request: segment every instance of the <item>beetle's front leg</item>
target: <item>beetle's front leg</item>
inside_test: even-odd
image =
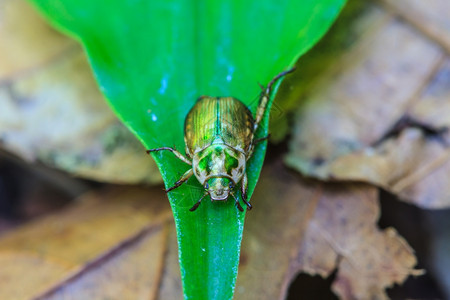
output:
[[[237,199],[233,192],[230,193],[231,195],[235,200],[235,203],[236,207],[240,210],[239,211],[243,212],[244,210],[240,204],[238,198]]]
[[[178,158],[184,162],[190,165],[192,165],[192,162],[182,154],[175,149],[170,147],[162,147],[160,148],[150,149],[146,151],[149,155],[152,152],[154,152],[166,150],[170,151]]]
[[[193,174],[193,170],[192,168],[188,170],[187,170],[177,182],[171,187],[165,190],[167,192],[168,192],[174,189],[179,187],[180,186],[190,178]]]
[[[242,185],[241,187],[242,191],[242,195],[243,201],[246,205],[249,211],[250,210],[252,209],[252,205],[247,201],[247,197],[248,181],[247,173],[244,173],[242,180]]]
[[[200,204],[202,200],[208,193],[206,191],[203,196],[195,203],[193,207],[189,209],[192,212],[196,210]]]

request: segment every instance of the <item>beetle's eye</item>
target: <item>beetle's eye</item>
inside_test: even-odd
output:
[[[205,184],[205,189],[209,189],[209,185],[207,181]]]

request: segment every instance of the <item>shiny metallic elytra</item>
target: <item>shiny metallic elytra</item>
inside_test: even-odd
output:
[[[240,211],[244,211],[233,191],[234,187],[241,182],[241,188],[243,201],[249,210],[253,207],[247,200],[247,188],[248,182],[246,170],[246,163],[251,157],[257,143],[268,138],[255,139],[255,134],[264,115],[270,97],[272,86],[278,79],[294,70],[292,69],[281,73],[272,79],[265,89],[263,86],[255,119],[249,109],[240,101],[231,97],[215,97],[201,96],[187,115],[184,126],[186,150],[186,157],[171,146],[147,150],[147,153],[165,150],[171,151],[177,157],[184,162],[192,166],[173,186],[166,190],[167,193],[185,183],[193,174],[204,187],[205,193],[189,211],[196,210],[205,196],[209,194],[212,201],[226,201],[230,194],[235,200],[235,204]]]

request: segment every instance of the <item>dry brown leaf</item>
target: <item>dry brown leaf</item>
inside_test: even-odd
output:
[[[376,225],[379,214],[378,195],[374,187],[361,184],[328,184],[302,179],[283,168],[279,161],[265,166],[259,183],[252,198],[255,209],[247,214],[238,276],[234,299],[285,299],[290,282],[295,278],[298,272],[305,272],[326,277],[336,269],[339,269],[333,290],[344,299],[368,299],[372,297],[385,297],[384,289],[396,283],[401,283],[409,275],[422,274],[417,270],[413,270],[416,260],[412,250],[404,240],[391,228],[382,231],[378,230]],[[173,231],[163,277],[159,299],[180,299],[182,294],[179,271],[176,267],[177,263],[175,236]]]
[[[391,228],[382,231],[377,228],[377,220],[379,216],[378,194],[375,188],[365,184],[329,184],[309,181],[295,176],[276,163],[265,167],[262,177],[253,197],[254,209],[247,216],[241,254],[241,262],[234,299],[285,299],[289,282],[301,271],[326,277],[336,269],[339,269],[332,289],[343,299],[383,299],[385,295],[384,289],[394,284],[403,282],[409,274],[417,275],[422,272],[413,269],[417,261],[412,250],[404,240]]]
[[[145,150],[132,134],[119,122],[104,100],[94,79],[90,68],[80,46],[70,39],[59,34],[40,18],[32,7],[23,0],[0,0],[0,147],[30,161],[38,160],[76,175],[102,181],[121,183],[160,182],[161,177],[153,160],[145,155]]]
[[[175,234],[168,202],[163,192],[158,189],[112,188],[81,197],[79,203],[64,211],[31,223],[0,238],[0,277],[2,281],[0,288],[0,299],[102,299],[181,299],[182,291]],[[418,274],[412,269],[417,261],[407,243],[391,229],[380,231],[375,227],[379,213],[376,189],[367,185],[332,184],[306,180],[287,170],[279,160],[265,166],[253,198],[254,208],[247,216],[241,254],[241,259],[234,299],[284,299],[290,282],[300,271],[327,276],[337,267],[339,271],[333,290],[343,299],[383,297],[385,288],[396,282],[400,283],[410,274]],[[30,268],[40,270],[30,273]]]
[[[177,239],[176,234],[175,227],[174,225],[169,227],[169,235],[167,243],[166,260],[165,259],[164,269],[162,273],[161,282],[157,299],[161,300],[170,299],[183,299],[183,293],[181,281],[180,267],[178,257],[178,252]]]
[[[55,57],[75,46],[76,42],[65,37],[47,25],[42,19],[28,3],[22,0],[0,0],[0,81],[7,80],[15,76],[19,76],[21,72],[39,67],[47,63]]]
[[[446,104],[450,96],[449,63],[443,63],[444,54],[441,48],[409,25],[393,18],[381,28],[361,40],[360,45],[341,60],[316,88],[316,92],[302,105],[297,114],[293,140],[290,145],[290,154],[285,158],[288,165],[306,174],[324,179],[365,181],[379,185],[395,193],[401,197],[422,207],[437,208],[450,206],[447,179],[450,171],[446,165],[450,156],[445,142],[441,141],[436,134],[430,136],[426,134],[433,128],[438,129],[450,125],[450,106]],[[398,132],[393,129],[398,122],[407,116],[426,125],[425,128],[414,125],[399,128]],[[448,133],[443,140],[448,141]]]
[[[351,0],[346,4],[335,23],[321,40],[315,45],[313,49],[304,54],[296,63],[296,71],[284,79],[278,92],[271,112],[270,129],[271,135],[269,140],[279,142],[283,140],[290,130],[289,122],[285,115],[288,112],[295,111],[302,102],[306,98],[314,91],[314,87],[326,73],[330,66],[340,57],[354,48],[358,46],[358,42],[365,36],[369,36],[376,31],[388,21],[390,17],[380,6],[371,1],[365,1]]]
[[[171,220],[170,208],[163,192],[158,189],[149,190],[133,188],[115,188],[107,191],[100,192],[82,197],[74,207],[59,213],[31,223],[0,238],[0,260],[2,264],[0,271],[1,284],[0,291],[0,299],[29,299],[39,297],[39,299],[98,299],[109,296],[116,298],[119,292],[121,299],[144,299],[155,298],[158,290],[166,244],[167,230],[164,229]]]
[[[391,286],[395,283],[401,283],[410,275],[419,275],[423,273],[419,270],[413,270],[416,260],[413,251],[403,239],[391,228],[381,231],[375,227],[379,216],[378,194],[376,188],[361,184],[352,184],[340,185],[335,184],[326,186],[317,206],[315,214],[308,224],[306,234],[301,243],[299,254],[293,266],[294,270],[299,269],[311,274],[317,274],[326,277],[336,268],[338,269],[337,275],[332,287],[333,291],[340,296],[340,299],[387,299],[384,289]]]
[[[321,185],[313,182],[307,183],[303,182],[293,174],[289,172],[278,162],[271,165],[265,165],[260,179],[252,197],[253,209],[246,216],[241,253],[241,258],[235,293],[235,299],[283,299],[289,283],[292,278],[287,278],[287,272],[290,268],[291,261],[303,236],[306,226],[314,212],[317,200],[320,194]]]
[[[382,0],[397,13],[406,19],[429,36],[434,39],[446,48],[447,52],[450,52],[450,9],[448,0],[430,0],[426,1],[418,0]]]
[[[146,232],[129,246],[122,246],[111,254],[115,256],[104,258],[86,267],[81,273],[76,275],[68,281],[55,288],[55,289],[37,298],[50,300],[67,299],[127,299],[132,300],[143,299],[156,299],[156,295],[159,287],[161,270],[163,266],[166,235],[166,231],[161,227],[157,227],[150,231]]]

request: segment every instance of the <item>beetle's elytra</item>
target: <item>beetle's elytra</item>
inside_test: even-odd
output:
[[[255,146],[258,142],[267,138],[255,139],[255,134],[264,115],[270,96],[273,84],[280,78],[295,70],[293,69],[281,73],[272,79],[265,89],[263,86],[255,118],[247,107],[240,101],[231,97],[215,97],[201,96],[187,115],[184,128],[186,149],[186,156],[171,147],[165,147],[147,150],[147,153],[165,150],[170,151],[184,162],[192,166],[173,186],[166,190],[167,193],[185,183],[193,174],[204,187],[205,193],[193,206],[190,211],[196,210],[205,196],[210,195],[211,201],[226,201],[230,194],[235,200],[235,204],[240,211],[244,211],[233,191],[234,187],[240,182],[243,201],[249,210],[253,207],[247,200],[247,186],[248,182],[246,170],[246,163],[252,156]]]

